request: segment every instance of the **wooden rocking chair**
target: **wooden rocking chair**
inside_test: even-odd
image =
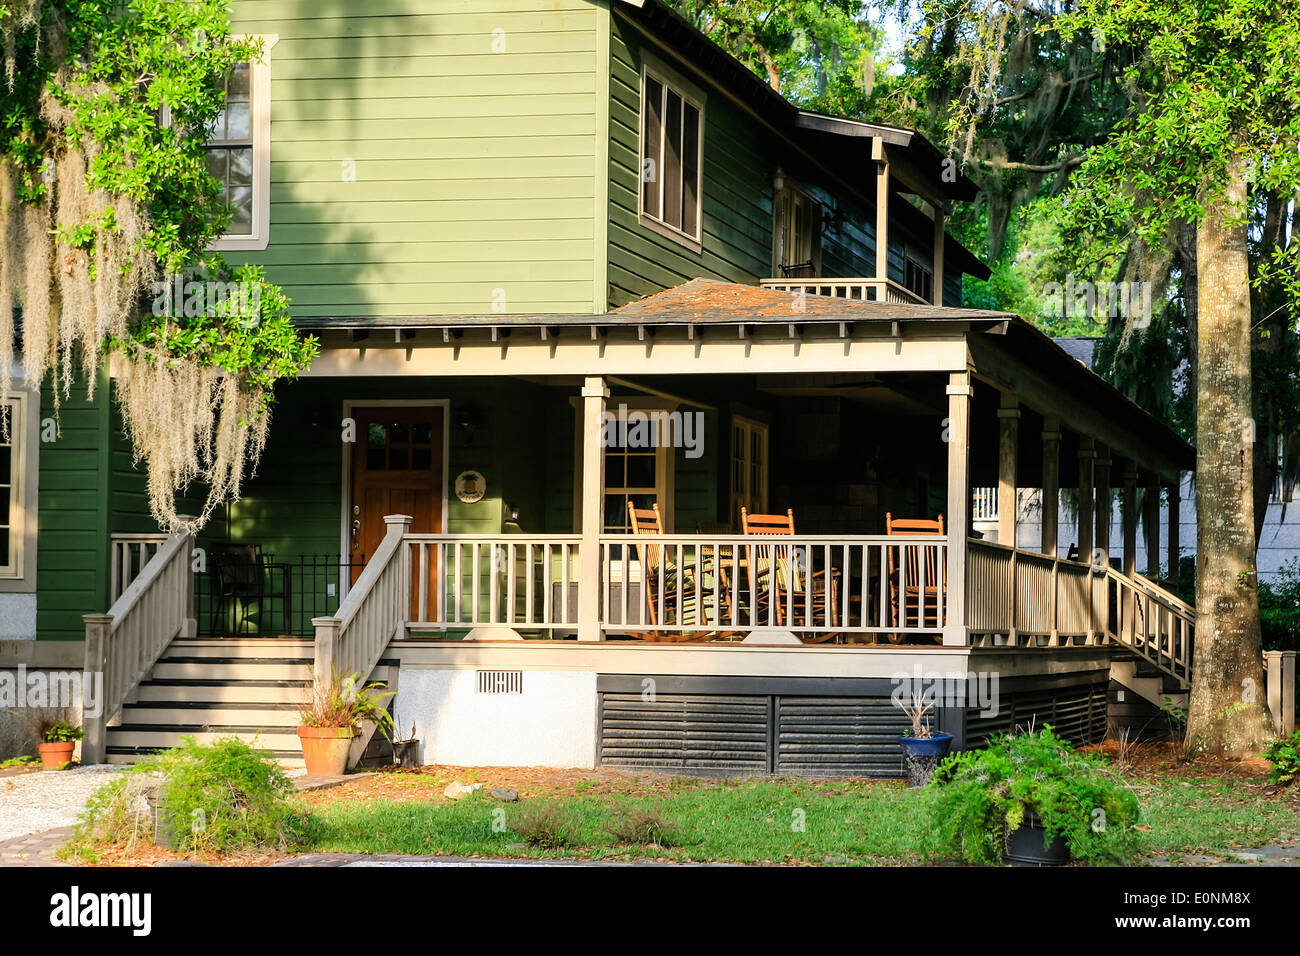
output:
[[[711,557],[702,556],[698,568],[700,579],[696,582],[696,567],[690,564],[683,571],[664,554],[662,545],[646,543],[635,547],[640,561],[642,585],[650,624],[706,623],[711,616],[719,623],[730,616],[730,588],[723,568],[717,567]],[[629,499],[627,503],[630,525],[635,535],[663,535],[665,531],[659,505],[655,502],[650,509],[640,509]],[[666,631],[630,632],[628,636],[645,641],[676,642],[725,638],[735,633],[714,629],[697,631]],[[698,604],[703,604],[702,615],[697,610]],[[717,600],[715,604],[715,573]],[[701,594],[704,601],[696,601]]]
[[[891,605],[891,622],[893,626],[941,629],[946,618],[947,582],[947,562],[945,554],[941,570],[938,556],[941,547],[926,545],[899,546],[886,547]],[[932,536],[945,537],[943,515],[935,519],[893,519],[891,513],[886,512],[886,535]],[[905,636],[900,633],[892,633],[887,636],[892,643],[901,643]],[[922,585],[922,565],[924,569],[924,589]],[[941,603],[946,614],[940,615]]]
[[[824,568],[809,574],[801,567],[797,549],[792,546],[765,545],[761,546],[747,546],[750,592],[754,597],[754,618],[760,625],[772,619],[773,601],[777,627],[795,626],[800,611],[808,608],[808,587],[811,587],[811,615],[813,621],[826,619],[828,600],[831,621],[839,622],[838,592],[838,570],[833,569],[829,578]],[[742,534],[765,536],[795,536],[793,510],[788,508],[785,514],[749,514],[746,508],[741,507]],[[796,634],[806,643],[821,643],[837,638],[840,632]],[[787,599],[793,604],[794,617],[787,626]]]

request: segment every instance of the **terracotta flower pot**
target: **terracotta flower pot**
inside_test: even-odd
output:
[[[38,750],[44,770],[63,770],[71,764],[75,747],[75,741],[57,741],[38,743]]]
[[[355,728],[321,727],[311,727],[301,726],[298,730],[307,772],[310,776],[338,776],[344,773],[350,748],[356,733]]]

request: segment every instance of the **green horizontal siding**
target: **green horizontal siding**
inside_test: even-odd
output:
[[[101,376],[94,402],[88,400],[84,382],[77,381],[55,410],[54,394],[48,385],[42,389],[41,415],[43,439],[48,421],[58,421],[56,440],[40,442],[38,477],[40,492],[37,519],[37,637],[43,640],[80,640],[84,638],[83,614],[105,612],[108,608],[108,516],[109,430],[106,376]]]
[[[286,288],[298,316],[406,315],[505,312],[590,312],[605,305],[595,294],[597,225],[597,130],[603,128],[604,102],[597,103],[597,59],[603,11],[589,0],[440,0],[436,3],[305,4],[291,0],[235,0],[231,5],[235,30],[280,37],[272,52],[271,244],[265,252],[231,254],[231,258],[264,264],[271,279]],[[355,181],[345,181],[345,166],[355,169]]]
[[[649,42],[627,21],[615,15],[611,34],[610,91],[609,300],[615,307],[700,276],[751,284],[770,271],[772,220],[771,184],[774,167],[772,144],[764,141],[754,121],[740,112],[719,90],[710,91],[705,107],[704,157],[702,199],[702,253],[697,253],[642,225],[639,219],[639,138],[641,49]],[[690,78],[703,88],[709,81],[699,75]],[[672,62],[665,52],[653,50],[660,59]]]

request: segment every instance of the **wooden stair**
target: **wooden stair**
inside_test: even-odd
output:
[[[297,732],[299,707],[311,697],[314,642],[301,640],[213,639],[178,639],[172,642],[123,706],[120,715],[107,726],[106,760],[114,764],[128,764],[163,749],[178,746],[184,736],[193,736],[202,743],[234,736],[270,753],[286,769],[304,766]],[[384,681],[396,670],[396,661],[381,661],[370,679]]]

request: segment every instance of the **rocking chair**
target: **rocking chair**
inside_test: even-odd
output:
[[[892,545],[887,547],[888,576],[891,601],[891,624],[896,627],[934,629],[942,628],[946,618],[947,580],[946,553],[940,570],[939,545]],[[890,512],[886,512],[886,535],[933,536],[943,538],[945,534],[943,515],[936,519],[894,519]],[[901,643],[906,635],[892,632],[887,638],[893,643]]]
[[[839,622],[838,590],[839,570],[823,568],[809,574],[801,564],[799,549],[791,545],[747,546],[749,577],[756,623],[774,619],[778,627],[796,626],[801,610],[809,613],[805,627],[820,619],[826,621],[829,602],[829,621]],[[746,535],[767,536],[795,536],[793,510],[788,508],[785,514],[751,514],[742,506],[741,511],[742,532]],[[824,634],[808,633],[798,636],[806,643],[821,643],[837,638],[840,632],[829,632]]]
[[[730,590],[724,570],[709,556],[700,555],[698,565],[679,568],[660,544],[633,545],[640,560],[642,583],[650,625],[708,624],[711,620],[718,623],[731,616]],[[659,505],[655,502],[650,509],[637,509],[633,501],[627,500],[629,522],[634,535],[664,535],[664,527]],[[735,632],[720,631],[715,628],[696,631],[668,631],[630,632],[629,636],[640,640],[664,642],[685,642],[729,637]]]

